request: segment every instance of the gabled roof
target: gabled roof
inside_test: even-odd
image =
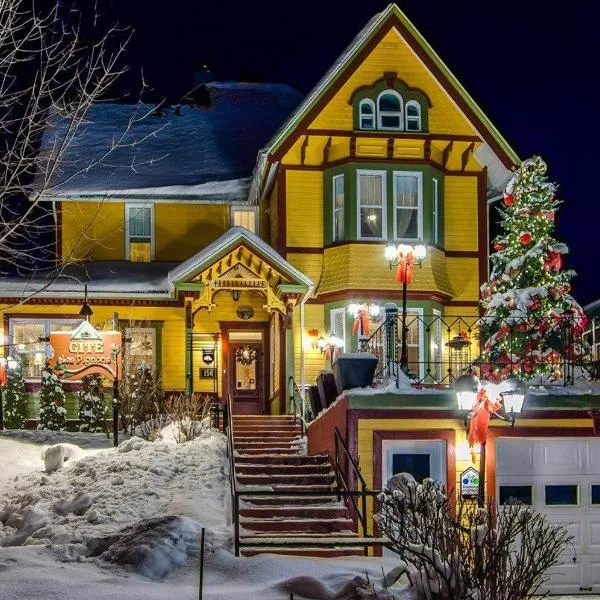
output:
[[[137,104],[99,103],[92,105],[78,134],[70,144],[52,189],[45,194],[45,198],[91,198],[146,199],[155,198],[196,200],[210,202],[246,201],[256,154],[280,124],[301,101],[302,95],[288,85],[226,82],[205,83],[210,101],[209,107],[176,106],[157,111],[153,105]],[[54,140],[61,140],[68,122],[53,114],[41,146],[50,153]],[[78,173],[93,161],[99,160],[116,141],[119,145],[99,164],[84,172]]]
[[[519,164],[520,160],[515,152],[489,119],[433,49],[397,5],[392,3],[384,10],[374,16],[358,34],[298,107],[276,132],[259,156],[251,193],[251,199],[256,200],[258,186],[257,177],[262,177],[265,169],[267,156],[275,163],[294,142],[294,132],[299,132],[312,121],[318,112],[320,104],[331,98],[339,87],[352,73],[371,49],[392,27],[396,27],[418,57],[432,73],[485,141],[485,145],[490,148],[503,173]]]
[[[237,247],[242,245],[268,262],[282,274],[287,276],[296,284],[301,285],[307,289],[313,286],[313,281],[293,266],[257,235],[242,227],[232,227],[219,238],[199,252],[170,271],[168,277],[169,284],[173,286],[182,282],[187,282],[196,275],[209,267]]]

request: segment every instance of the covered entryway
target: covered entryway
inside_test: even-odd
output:
[[[600,439],[590,438],[569,439],[525,438],[497,438],[496,443],[496,497],[500,505],[508,503],[513,497],[531,506],[536,510],[547,515],[550,522],[563,524],[573,537],[573,545],[563,555],[559,565],[552,568],[549,574],[549,589],[552,594],[600,593]]]
[[[216,381],[216,393],[222,402],[231,394],[234,414],[279,414],[285,412],[285,392],[287,377],[293,373],[295,365],[293,329],[294,311],[298,305],[301,321],[303,308],[302,299],[307,298],[313,288],[311,280],[289,263],[258,236],[241,227],[234,227],[195,256],[180,265],[170,273],[171,283],[185,295],[186,323],[186,339],[192,340],[202,335],[209,335],[218,340],[212,364],[207,364],[192,342],[186,344],[186,376],[188,393],[208,392],[210,385]]]

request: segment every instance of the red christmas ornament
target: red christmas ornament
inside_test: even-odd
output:
[[[540,301],[538,297],[534,298],[529,306],[529,307],[531,310],[535,310],[539,308],[540,306]]]
[[[548,272],[555,270],[555,271],[559,271],[562,266],[562,260],[560,252],[550,252],[549,259],[545,262],[544,266],[544,270]]]
[[[519,236],[519,240],[522,244],[526,245],[528,244],[532,241],[533,237],[531,233],[529,232],[522,232]]]
[[[519,331],[523,332],[528,330],[529,328],[528,324],[525,322],[519,322],[515,327],[516,330]]]
[[[512,206],[514,203],[514,196],[511,194],[505,194],[504,197],[504,203],[508,206]]]
[[[506,248],[505,244],[501,242],[498,242],[494,244],[494,249],[498,251],[501,251],[505,249]]]

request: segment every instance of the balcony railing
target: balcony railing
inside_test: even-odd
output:
[[[592,322],[585,324],[580,317],[570,314],[535,323],[539,334],[523,348],[524,331],[528,330],[527,319],[499,319],[495,317],[449,316],[408,313],[405,321],[408,361],[406,373],[412,384],[451,385],[457,377],[469,371],[487,379],[502,379],[512,376],[528,380],[531,384],[549,386],[567,386],[582,381],[600,381],[600,363],[590,351],[593,345],[592,335],[600,325]],[[369,337],[361,337],[359,349],[377,356],[376,382],[391,378],[399,381],[402,377],[400,359],[402,355],[401,338],[402,316],[395,306],[387,308],[384,323]],[[485,341],[489,336],[480,335],[491,328],[495,331],[501,329],[502,333],[498,341],[506,351],[502,357],[496,352],[490,353]],[[521,346],[518,356],[509,353],[517,344]]]

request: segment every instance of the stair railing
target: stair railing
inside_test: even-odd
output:
[[[240,527],[239,520],[239,500],[240,496],[237,488],[235,470],[235,453],[233,439],[233,429],[232,406],[231,394],[228,393],[223,415],[223,427],[226,427],[227,439],[227,453],[229,460],[229,480],[230,484],[232,520],[231,521],[234,526],[234,535],[235,555],[239,557],[239,546],[240,538],[239,531]]]
[[[301,437],[304,439],[308,424],[306,417],[307,410],[301,394],[301,392],[293,376],[289,376],[288,381],[288,394],[290,402],[293,406],[294,424],[297,424],[298,420],[300,421]]]

